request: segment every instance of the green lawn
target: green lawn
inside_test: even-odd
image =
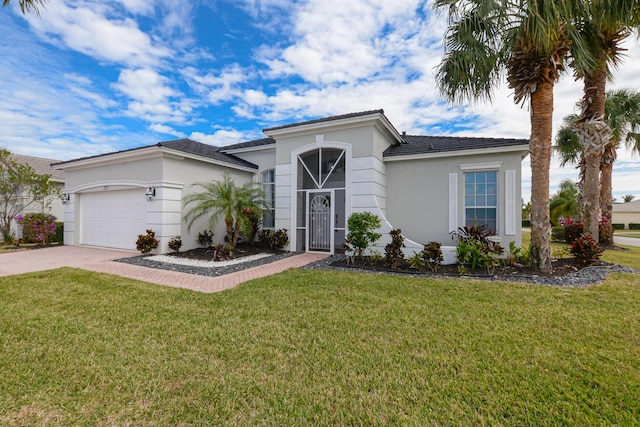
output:
[[[464,279],[435,280],[367,274],[292,270],[217,294],[205,294],[153,285],[107,275],[68,268],[0,279],[0,425],[545,425],[630,425],[640,423],[640,276],[615,274],[605,284],[584,289],[565,289],[535,285],[483,282]]]

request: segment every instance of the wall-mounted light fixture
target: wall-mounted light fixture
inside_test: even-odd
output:
[[[154,198],[155,198],[156,193],[156,189],[154,187],[150,186],[147,189],[145,194],[148,201],[150,201]]]
[[[65,204],[69,203],[70,201],[70,194],[68,193],[63,193],[61,196],[62,203]]]

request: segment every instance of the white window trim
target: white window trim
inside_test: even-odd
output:
[[[484,163],[478,163],[460,164],[459,166],[462,171],[471,171],[469,172],[475,171],[494,170],[498,171],[502,167],[502,162],[488,162]]]

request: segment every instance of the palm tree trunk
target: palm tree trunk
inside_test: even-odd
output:
[[[608,144],[603,155],[603,161],[600,168],[600,207],[602,214],[602,216],[608,219],[603,225],[604,229],[602,235],[603,239],[600,244],[613,244],[613,230],[611,221],[612,215],[612,174],[613,160],[615,157],[615,146],[611,144]],[[611,152],[612,148],[614,151],[613,158]]]
[[[530,149],[532,178],[531,199],[531,245],[530,252],[532,266],[546,272],[551,271],[550,221],[549,200],[549,175],[551,155],[552,137],[553,93],[554,82],[540,81],[536,90],[531,95],[531,126]]]
[[[604,148],[609,141],[610,130],[604,121],[605,106],[606,69],[604,63],[599,73],[584,78],[584,86],[583,111],[579,120],[581,128],[578,132],[585,152],[585,173],[583,193],[584,199],[583,213],[584,217],[584,232],[598,241],[599,237],[600,183],[600,165]]]

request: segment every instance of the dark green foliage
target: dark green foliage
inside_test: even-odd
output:
[[[281,250],[287,245],[288,241],[288,235],[286,229],[273,230],[268,229],[264,229],[259,232],[258,238],[261,245],[269,248],[273,250]]]
[[[210,230],[205,230],[203,231],[198,233],[198,235],[197,240],[199,244],[205,247],[210,247],[212,246],[214,233]]]
[[[512,266],[516,264],[520,264],[524,266],[528,266],[530,260],[529,255],[529,251],[522,247],[517,247],[513,241],[509,243],[509,252],[505,260],[505,264]]]
[[[530,227],[531,225],[531,224],[530,220],[523,220],[522,223],[522,227]]]
[[[146,235],[138,235],[138,238],[136,242],[136,249],[142,253],[146,254],[158,247],[159,241],[155,237],[155,232],[151,229],[146,229]]]
[[[55,242],[59,244],[63,244],[64,242],[64,222],[57,222],[55,223],[56,229],[56,234],[54,240]]]
[[[497,234],[486,225],[477,225],[460,227],[457,231],[451,233],[459,242],[464,241],[465,242],[471,240],[479,241],[483,246],[485,252],[493,252],[499,255],[503,253],[503,248],[496,242],[489,238]]]
[[[380,218],[371,212],[363,212],[361,213],[354,213],[349,216],[348,221],[348,232],[344,244],[345,252],[352,252],[358,258],[362,257],[364,252],[382,236],[374,231],[379,228],[381,223]]]
[[[571,254],[575,256],[577,262],[581,265],[586,266],[594,264],[599,260],[603,252],[598,243],[589,235],[582,235],[573,242],[570,250]]]
[[[394,269],[398,268],[399,263],[404,260],[404,255],[401,248],[405,247],[404,242],[404,238],[401,233],[401,229],[394,229],[389,233],[392,239],[390,243],[386,245],[385,250],[385,260],[388,266]]]
[[[422,259],[425,263],[433,272],[437,271],[440,265],[444,260],[441,248],[441,242],[431,242],[424,245],[421,255]]]
[[[629,223],[629,230],[640,230],[640,223]]]
[[[180,249],[182,245],[182,243],[181,236],[175,236],[169,241],[168,245],[170,249],[177,253]]]
[[[563,226],[552,226],[551,231],[552,235],[551,236],[552,240],[558,242],[565,242],[565,230]]]
[[[618,230],[624,230],[625,228],[625,224],[623,223],[613,223],[612,225],[613,229]]]

